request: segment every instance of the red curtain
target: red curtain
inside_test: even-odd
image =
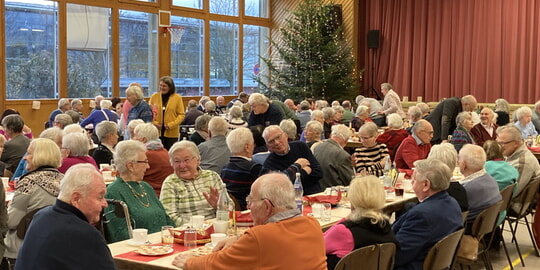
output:
[[[359,60],[361,67],[365,69],[363,86],[373,86],[378,89],[381,82],[390,82],[401,96],[408,96],[410,100],[416,100],[418,96],[422,96],[424,101],[437,101],[442,98],[472,94],[481,102],[493,102],[498,98],[505,98],[511,103],[534,103],[540,99],[540,64],[538,60],[540,44],[538,38],[540,34],[540,1],[532,0],[361,0],[359,49],[361,54]],[[366,37],[363,32],[370,30],[380,30],[380,46],[376,49],[368,49],[366,45]]]

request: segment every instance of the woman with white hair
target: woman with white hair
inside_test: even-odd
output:
[[[531,120],[532,118],[532,110],[528,107],[521,107],[515,111],[515,116],[517,119],[516,123],[515,121],[515,126],[519,128],[521,130],[522,138],[523,139],[525,140],[529,138],[529,136],[533,137],[535,140],[537,135],[538,137],[538,132],[537,132],[535,127]]]
[[[118,138],[117,123],[110,121],[101,121],[95,128],[95,134],[97,135],[99,142],[97,147],[93,150],[92,156],[97,164],[110,164],[112,159],[113,159],[114,147],[118,142]]]
[[[233,105],[229,110],[229,130],[233,130],[240,127],[247,127],[247,122],[243,120],[243,115],[242,108],[239,106]]]
[[[355,149],[354,155],[356,174],[382,176],[388,155],[388,150],[385,144],[378,143],[376,140],[378,135],[378,128],[376,124],[372,122],[368,122],[363,125],[358,132],[360,141],[362,142],[362,146]]]
[[[456,123],[457,127],[454,131],[450,140],[450,143],[454,145],[455,149],[459,152],[462,147],[466,144],[475,144],[474,139],[470,132],[474,125],[471,113],[465,111],[458,114],[456,118]]]
[[[328,269],[333,269],[341,258],[356,249],[374,244],[383,243],[394,243],[398,246],[398,242],[391,228],[390,218],[382,212],[385,202],[385,192],[380,180],[374,176],[354,177],[349,187],[348,198],[351,204],[351,212],[347,217],[340,220],[324,233]]]
[[[148,161],[149,168],[145,172],[143,180],[151,185],[158,197],[160,196],[162,184],[166,177],[174,172],[174,171],[169,161],[169,157],[168,152],[162,143],[159,138],[159,133],[157,127],[149,123],[145,123],[137,126],[134,131],[134,135],[133,139],[143,142],[147,150],[146,154]]]
[[[289,141],[293,141],[297,140],[298,136],[297,135],[297,127],[293,120],[289,119],[285,119],[281,121],[279,127],[287,134],[288,140]]]
[[[126,90],[126,98],[131,107],[127,113],[126,124],[127,126],[132,120],[139,119],[147,123],[153,121],[154,114],[151,108],[148,103],[144,99],[144,95],[142,89],[139,85],[131,84]],[[124,139],[128,139],[131,138],[129,132],[126,130],[124,133]]]
[[[86,126],[91,124],[93,129],[95,129],[98,124],[103,121],[112,121],[117,123],[118,121],[118,115],[114,112],[110,110],[110,107],[112,103],[110,100],[106,100],[105,99],[101,100],[100,105],[101,109],[99,110],[94,110],[88,117],[83,120],[80,124],[81,127],[86,127]]]
[[[387,148],[392,159],[393,159],[393,155],[397,150],[397,148],[403,140],[409,136],[409,134],[404,128],[403,120],[400,115],[396,113],[393,113],[389,115],[388,114],[387,119],[388,129],[382,134],[378,136],[376,142],[386,144]]]
[[[58,169],[60,172],[64,173],[72,166],[76,164],[83,163],[89,163],[96,167],[96,169],[99,169],[95,161],[92,157],[88,155],[89,150],[89,146],[88,141],[86,134],[80,133],[70,133],[63,136],[62,141],[62,153],[63,157],[62,164]]]
[[[355,117],[353,117],[350,123],[350,126],[356,131],[358,131],[363,124],[367,122],[373,122],[369,116],[370,114],[370,108],[367,106],[361,105],[357,108],[356,112]]]
[[[495,101],[495,108],[494,110],[497,115],[497,120],[496,124],[499,126],[503,126],[509,123],[510,122],[509,113],[510,113],[509,104],[505,99],[501,98]]]
[[[168,176],[163,182],[160,199],[169,217],[175,222],[176,226],[180,226],[187,220],[182,220],[188,215],[203,215],[206,219],[215,218],[218,197],[223,190],[221,177],[215,172],[210,170],[205,170],[200,167],[201,159],[200,153],[196,144],[190,141],[184,140],[174,144],[169,151],[170,162],[174,169],[174,173]]]
[[[146,154],[146,149],[142,142],[134,140],[129,140],[118,143],[114,157],[115,163],[119,174],[114,182],[107,187],[107,192],[104,196],[108,199],[120,200],[126,203],[128,207],[130,216],[134,228],[143,228],[147,229],[149,234],[159,232],[164,225],[175,225],[165,212],[163,206],[154,192],[153,188],[147,183],[143,181],[144,174],[148,167],[148,160]],[[115,242],[129,239],[129,234],[125,219],[118,217],[114,214],[114,206],[110,205],[105,211],[105,217],[108,221],[107,225],[108,241]]]

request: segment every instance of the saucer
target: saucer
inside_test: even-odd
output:
[[[151,244],[147,241],[148,242],[135,242],[134,239],[129,239],[127,242],[128,245],[133,246],[139,246]]]
[[[205,246],[211,249],[213,249],[215,246],[210,242],[211,243],[206,243]]]

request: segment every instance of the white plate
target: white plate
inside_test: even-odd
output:
[[[215,248],[214,247],[214,245],[210,242],[211,243],[206,243],[205,246],[211,249]]]
[[[174,249],[170,247],[158,246],[142,246],[133,252],[147,256],[157,256],[166,255],[171,253],[174,252]]]
[[[133,246],[139,246],[151,244],[149,241],[145,242],[135,242],[134,239],[129,239],[127,242],[128,245]]]

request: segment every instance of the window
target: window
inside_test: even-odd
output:
[[[184,32],[180,41],[178,44],[171,44],[171,76],[174,80],[177,92],[183,96],[197,96],[204,95],[204,77],[203,73],[204,49],[203,42],[204,32],[204,21],[190,18],[171,16],[172,26],[184,27]]]
[[[264,66],[261,62],[259,56],[267,57],[268,46],[269,40],[268,42],[269,28],[251,25],[244,25],[243,42],[243,91],[251,94],[258,88],[258,84],[253,78],[261,73],[262,69]]]
[[[173,5],[184,7],[199,9],[202,9],[203,5],[203,0],[173,0]]]
[[[158,85],[157,50],[157,34],[158,16],[155,14],[126,10],[120,10],[120,40],[119,44],[120,48],[120,96],[125,97],[125,90],[133,81],[142,84],[144,96],[149,96],[158,89]]]
[[[210,95],[237,95],[238,77],[238,24],[214,21],[210,21]]]
[[[55,2],[49,1],[35,0],[30,3],[27,1],[5,0],[5,36],[10,38],[5,38],[6,90],[6,99],[37,99],[58,98],[57,84],[58,80],[58,53],[57,48],[58,28],[57,6]]]
[[[259,17],[264,18],[268,18],[268,15],[267,0],[245,0],[245,15],[248,16]]]
[[[239,0],[210,0],[210,13],[223,15],[238,16],[238,1],[241,1]]]

